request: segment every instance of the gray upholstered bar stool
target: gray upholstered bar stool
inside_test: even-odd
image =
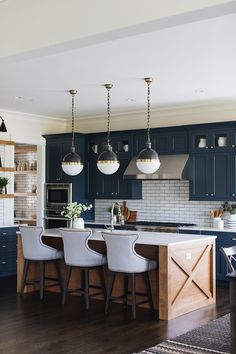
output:
[[[59,260],[63,258],[63,252],[56,249],[52,247],[46,245],[42,242],[42,238],[43,228],[34,226],[19,226],[20,231],[22,240],[23,254],[25,260],[24,265],[22,286],[21,293],[23,294],[26,285],[32,285],[38,283],[40,284],[40,300],[44,299],[43,298],[44,292],[44,288],[51,286],[55,286],[55,284],[45,286],[45,280],[49,280],[57,283],[62,291],[61,279],[59,263],[58,264]],[[40,268],[40,280],[27,280],[27,275],[29,267],[30,262],[38,263]],[[45,263],[53,261],[55,264],[56,272],[58,278],[45,277]]]
[[[134,233],[102,232],[102,235],[105,241],[107,249],[108,268],[110,272],[105,311],[107,314],[110,300],[123,299],[124,305],[127,306],[128,298],[128,294],[132,294],[132,315],[135,320],[136,316],[136,305],[144,304],[148,302],[153,313],[154,313],[154,308],[148,271],[158,268],[155,260],[148,259],[136,253],[135,248],[135,244],[139,237],[140,237],[138,233]],[[117,297],[112,297],[112,293],[115,277],[115,276],[118,273],[124,276],[124,295]],[[136,292],[136,275],[141,274],[144,278],[146,289],[146,293]],[[137,303],[136,302],[136,295],[145,296],[145,299]],[[131,292],[128,291],[129,279],[131,279]]]
[[[92,294],[93,296],[97,296],[103,294],[105,301],[106,297],[106,290],[104,277],[103,268],[107,261],[105,256],[91,249],[88,244],[89,239],[92,234],[91,229],[65,229],[61,228],[60,232],[62,236],[64,248],[64,255],[66,266],[66,270],[65,283],[63,292],[62,303],[65,304],[66,298],[66,294],[69,292],[78,292],[83,295],[84,295],[86,308],[87,310],[89,307],[89,289],[92,288],[98,289],[102,289],[102,291]],[[68,290],[68,288],[72,270],[74,268],[79,268],[82,272],[81,281],[81,287],[77,289]],[[89,270],[97,268],[99,275],[101,286],[89,284]]]

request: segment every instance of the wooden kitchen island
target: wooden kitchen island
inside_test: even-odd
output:
[[[159,319],[168,320],[216,302],[215,257],[215,236],[152,232],[139,232],[140,236],[135,248],[137,252],[147,257],[157,260],[158,267],[156,271],[150,271],[150,278],[155,309],[159,311]],[[63,244],[59,231],[55,229],[44,230],[43,238],[43,242],[58,248],[63,249]],[[19,293],[21,286],[24,262],[22,251],[21,237],[19,233],[18,237],[17,290]],[[92,237],[89,245],[100,252],[106,253],[105,243],[101,235],[101,230],[93,229]],[[79,270],[75,269],[71,276],[70,288],[78,288],[78,282],[80,282],[80,274]],[[115,284],[114,291],[114,296],[122,294],[122,280],[118,278]],[[37,278],[38,269],[34,264],[30,264],[29,278]],[[90,282],[99,284],[96,270],[91,270]],[[54,275],[54,270],[53,265],[47,264],[46,269],[46,275]],[[137,281],[137,290],[141,292],[144,288],[142,277]],[[25,292],[33,291],[37,290],[37,286],[33,285],[25,287]],[[65,263],[61,261],[62,276],[64,277]],[[57,287],[50,287],[48,291],[58,291]],[[105,268],[105,278],[108,279],[108,270]],[[124,233],[130,233],[130,231],[118,231]]]

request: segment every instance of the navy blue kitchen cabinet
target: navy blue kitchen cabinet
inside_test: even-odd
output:
[[[158,154],[184,154],[188,153],[188,136],[187,131],[170,131],[166,130],[166,132],[160,132],[155,135],[155,147]]]
[[[221,153],[215,152],[217,153],[210,152],[191,154],[190,157],[190,164],[191,168],[190,179],[190,200],[230,200],[232,196],[231,179],[231,171],[232,165],[231,156],[226,150],[224,153],[220,152]]]
[[[50,183],[65,182],[70,182],[71,177],[64,173],[61,167],[61,163],[65,155],[70,153],[72,135],[67,133],[65,134],[61,134],[45,135],[46,141],[46,182]],[[82,161],[84,161],[84,143],[85,139],[84,135],[75,132],[75,147],[76,151],[81,157]]]
[[[151,129],[151,136],[152,148],[156,150],[158,154],[184,154],[188,153],[188,133],[186,129],[182,128],[171,129],[167,128]],[[134,142],[134,154],[137,155],[140,151],[146,147],[147,137],[147,133],[143,130],[135,131],[133,140]]]
[[[133,138],[131,133],[127,132],[116,132],[111,134],[111,143],[114,151],[117,155],[120,162],[120,166],[117,172],[111,175],[105,175],[100,172],[97,167],[97,160],[99,155],[103,150],[106,144],[107,137],[104,133],[100,134],[89,134],[86,138],[86,149],[87,153],[86,158],[86,195],[88,198],[111,199],[142,199],[142,181],[132,181],[123,179],[123,174],[129,163],[133,152]]]
[[[0,228],[0,277],[3,277],[16,275],[17,271],[17,246],[16,231],[18,231],[18,227],[11,227],[7,228]]]
[[[76,151],[80,156],[84,164],[84,168],[82,172],[78,175],[74,176],[70,176],[64,173],[61,166],[62,160],[66,154],[70,153],[71,141],[72,136],[70,132],[65,134],[47,135],[44,136],[46,140],[46,183],[73,183],[72,192],[72,197],[73,201],[85,202],[85,155],[84,151],[85,143],[85,138],[83,134],[75,133],[75,147]]]
[[[231,129],[225,125],[216,128],[212,125],[200,125],[201,128],[196,130],[190,131],[189,136],[189,148],[190,152],[197,152],[201,153],[206,150],[209,151],[219,152],[223,152],[231,149],[234,144],[234,137],[233,133]]]

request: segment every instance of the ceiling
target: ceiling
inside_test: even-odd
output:
[[[182,23],[171,20],[163,28],[143,27],[143,32],[139,29],[121,36],[104,41],[74,48],[61,49],[54,53],[50,50],[12,60],[0,61],[0,109],[60,118],[70,117],[71,101],[70,97],[66,90],[77,89],[78,93],[75,99],[77,117],[94,117],[106,114],[106,90],[102,84],[109,83],[114,84],[111,94],[111,107],[112,113],[136,112],[146,108],[146,85],[142,78],[149,76],[155,78],[151,87],[151,104],[153,109],[160,109],[164,107],[173,107],[195,105],[236,103],[236,46],[235,42],[236,24],[236,9],[232,7],[231,11],[214,14],[207,16],[184,18]]]

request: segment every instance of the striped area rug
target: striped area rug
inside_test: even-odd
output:
[[[196,329],[195,329],[175,338],[164,342],[160,344],[142,351],[138,354],[226,354],[230,353],[230,315],[228,314],[224,316]]]

